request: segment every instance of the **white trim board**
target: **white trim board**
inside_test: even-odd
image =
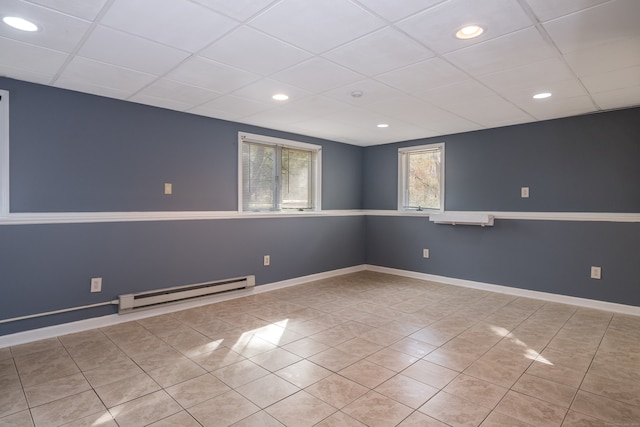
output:
[[[640,316],[640,307],[583,298],[551,293],[518,288],[468,280],[417,272],[377,266],[367,265],[365,270],[430,281],[439,283],[493,292],[522,297],[595,309],[636,316]]]
[[[93,329],[106,327],[122,323],[175,312],[206,305],[262,293],[333,277],[362,271],[366,269],[366,265],[359,265],[300,277],[253,287],[249,290],[240,290],[191,301],[184,302],[126,314],[114,314],[66,323],[0,336],[0,348],[18,345],[40,340],[52,338]]]

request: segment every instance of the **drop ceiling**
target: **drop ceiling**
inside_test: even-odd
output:
[[[640,105],[640,0],[180,0],[2,0],[0,15],[25,17],[40,27],[36,33],[21,32],[0,22],[0,75],[22,80],[216,118],[250,124],[364,146],[484,129]],[[455,31],[468,24],[481,25],[485,31],[478,39],[458,40]],[[551,92],[554,96],[539,101],[531,97],[538,92]],[[274,93],[287,93],[289,100],[276,102],[270,98]],[[377,128],[378,123],[389,123],[388,128]]]

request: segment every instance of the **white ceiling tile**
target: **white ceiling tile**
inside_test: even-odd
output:
[[[272,3],[274,3],[274,0],[194,0],[195,2],[221,13],[241,21],[244,21],[251,17]]]
[[[107,2],[107,0],[27,0],[30,2],[71,15],[84,19],[90,20],[95,19],[98,14]]]
[[[221,95],[220,93],[200,87],[193,86],[179,82],[167,79],[158,79],[151,84],[140,91],[136,96],[143,96],[151,98],[165,99],[189,106],[195,106],[211,100]]]
[[[27,18],[38,26],[39,30],[35,32],[20,31],[0,22],[0,37],[4,37],[43,47],[65,52],[72,52],[76,47],[90,27],[90,22],[32,4],[16,0],[3,0],[1,10],[2,16],[15,16]]]
[[[440,86],[443,86],[468,79],[467,75],[446,61],[440,58],[434,58],[397,70],[376,76],[376,79],[393,87],[404,91],[408,93],[430,89]]]
[[[533,25],[532,21],[516,1],[492,0],[451,0],[410,17],[398,23],[397,26],[433,50],[441,54],[469,46],[478,43]],[[455,33],[461,28],[468,25],[481,25],[485,30],[483,34],[475,39],[462,40],[455,38]]]
[[[239,68],[263,75],[269,75],[310,58],[312,55],[300,49],[247,27],[241,27],[203,50],[199,55]]]
[[[151,74],[162,75],[169,71],[190,55],[186,52],[103,26],[97,26],[83,45],[78,54],[81,56]]]
[[[323,56],[344,66],[368,76],[371,76],[409,65],[434,56],[434,53],[405,35],[394,29],[388,27],[363,37],[324,54]]]
[[[635,38],[640,37],[640,26],[637,21],[640,16],[640,1],[634,0],[619,0],[610,2],[547,22],[543,26],[560,50],[564,53],[596,47],[608,43],[627,38]]]
[[[45,48],[39,47],[0,37],[0,66],[4,69],[10,69],[17,73],[16,77],[20,77],[19,70],[42,77],[48,76],[49,81],[57,73],[68,58],[68,54]]]
[[[128,98],[131,94],[131,92],[118,89],[94,85],[72,78],[62,77],[56,80],[54,86],[60,88],[91,94],[99,96],[124,100]]]
[[[184,111],[192,107],[192,105],[179,102],[171,99],[163,98],[157,98],[139,93],[132,96],[127,99],[129,101],[143,104],[157,107],[167,109],[179,111]]]
[[[371,79],[366,79],[354,82],[341,87],[324,92],[323,95],[328,96],[337,100],[357,106],[361,107],[371,103],[378,102],[394,97],[402,95],[400,91],[378,81]],[[362,93],[362,97],[353,97],[351,94],[358,91]]]
[[[209,44],[237,26],[237,22],[201,6],[185,0],[116,0],[102,19],[102,24],[190,52],[196,52]]]
[[[497,88],[496,92],[517,105],[527,105],[532,102],[545,101],[545,99],[541,100],[534,100],[533,97],[536,93],[547,92],[552,93],[553,100],[565,99],[570,98],[575,98],[588,95],[584,87],[579,80],[575,78],[568,79],[570,80],[549,82],[544,84],[532,84],[520,87],[507,89]]]
[[[619,89],[610,91],[600,92],[592,94],[592,97],[601,109],[614,109],[628,107],[640,106],[640,85],[633,87],[627,87],[623,89]]]
[[[640,85],[640,65],[600,74],[591,75],[582,77],[581,80],[590,93],[606,92],[629,87],[634,87]]]
[[[342,0],[284,0],[250,21],[249,25],[306,50],[316,53],[320,53],[336,47],[384,26],[384,22],[351,2]]]
[[[626,68],[640,64],[640,37],[618,40],[590,49],[576,51],[563,55],[566,61],[579,77],[613,71],[617,69]]]
[[[449,104],[449,108],[456,112],[456,115],[460,116],[470,121],[489,127],[501,126],[531,121],[532,117],[516,106],[497,95],[486,96],[488,97],[477,98],[459,99],[456,104]]]
[[[538,0],[525,0],[529,5],[539,20],[543,22],[555,18],[584,9],[606,2],[611,0],[564,0],[560,1]]]
[[[433,89],[413,93],[415,96],[427,102],[432,105],[446,109],[455,105],[466,99],[486,98],[495,95],[493,91],[477,81],[470,79]]]
[[[475,76],[493,73],[508,69],[557,57],[557,51],[547,43],[535,28],[532,27],[459,50],[448,54],[443,57],[455,64],[465,71]]]
[[[558,82],[567,82],[571,80],[576,80],[575,76],[565,63],[560,58],[553,58],[547,60],[482,76],[477,79],[489,87],[499,92],[518,90],[523,93],[530,96],[538,92],[550,91],[550,84]]]
[[[270,110],[245,118],[248,120],[272,120],[276,123],[281,124],[291,124],[303,121],[322,117],[330,114],[348,109],[348,105],[339,102],[323,96],[312,96],[298,101],[288,102]]]
[[[123,68],[114,65],[106,64],[89,59],[79,57],[75,57],[66,67],[56,82],[56,86],[72,88],[77,85],[78,89],[73,89],[83,91],[83,87],[105,88],[110,90],[110,92],[124,94],[128,97],[153,81],[156,77],[152,75]],[[97,92],[86,90],[93,94]]]
[[[276,80],[288,82],[303,89],[316,92],[322,92],[357,81],[362,79],[362,76],[352,71],[319,57],[316,57],[309,60],[277,73],[272,76]]]
[[[242,88],[234,92],[233,95],[254,100],[260,102],[277,103],[281,101],[273,101],[271,96],[281,93],[285,94],[289,97],[289,101],[292,101],[303,98],[312,94],[311,92],[299,88],[273,79],[261,79]]]
[[[200,57],[192,57],[186,61],[178,68],[170,72],[166,77],[188,84],[203,87],[221,93],[229,93],[245,85],[252,83],[260,78],[258,75],[234,68]]]
[[[210,113],[212,117],[224,118],[226,119],[232,116],[238,118],[255,114],[273,108],[271,104],[263,102],[259,102],[252,100],[229,95],[226,95],[215,99],[190,110],[199,114]]]
[[[357,2],[366,8],[381,16],[385,19],[393,22],[438,4],[447,0],[406,0],[400,1],[378,0],[357,0]]]
[[[529,100],[520,104],[522,108],[538,120],[544,120],[561,117],[583,114],[596,111],[596,108],[589,96],[584,95],[575,97],[559,98],[554,97],[541,100]]]

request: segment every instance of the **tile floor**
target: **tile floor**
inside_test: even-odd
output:
[[[640,426],[640,318],[631,316],[369,272],[362,272],[104,328],[0,350],[0,426],[220,426],[511,426]]]

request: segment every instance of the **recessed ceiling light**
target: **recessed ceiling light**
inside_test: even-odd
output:
[[[33,32],[38,30],[38,26],[29,21],[22,18],[8,16],[3,18],[3,22],[8,25],[16,29],[24,31]]]
[[[533,95],[534,100],[535,99],[543,99],[548,98],[552,96],[552,94],[548,92],[544,92]]]
[[[462,28],[456,32],[456,37],[459,39],[469,39],[477,37],[481,35],[485,30],[481,27],[476,25],[470,25]]]
[[[385,123],[384,123],[377,124],[377,127],[380,128],[388,128],[389,126],[390,125]]]
[[[284,101],[289,99],[289,97],[285,94],[276,94],[272,96],[272,100],[273,99],[277,101]]]

